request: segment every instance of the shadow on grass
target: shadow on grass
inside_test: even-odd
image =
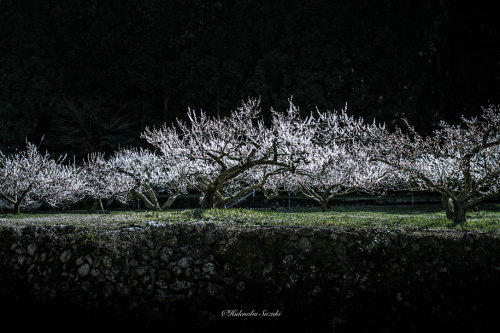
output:
[[[360,205],[338,206],[333,206],[325,212],[322,212],[320,208],[302,208],[280,209],[279,212],[286,213],[286,212],[295,213],[361,213],[366,212],[366,213],[399,214],[407,214],[411,215],[422,214],[430,214],[443,213],[444,211],[442,205],[438,204],[426,204],[424,205]],[[478,214],[487,212],[500,213],[500,204],[494,203],[486,203],[478,205],[478,211],[469,211],[470,214]],[[262,211],[270,211],[270,209],[262,209]]]
[[[435,214],[443,211],[442,206],[440,205],[393,205],[395,206],[383,205],[372,206],[366,205],[353,205],[351,206],[333,206],[325,212],[322,212],[320,208],[302,208],[280,209],[279,212],[284,213],[322,213],[326,214],[331,213],[371,213],[394,214]],[[264,211],[271,211],[267,209],[261,209]]]
[[[199,208],[191,210],[191,213],[194,218],[202,220],[203,218],[204,220],[203,214],[207,209],[202,208]]]

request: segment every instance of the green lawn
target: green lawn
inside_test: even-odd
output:
[[[207,209],[174,210],[163,212],[114,211],[108,214],[89,214],[81,212],[65,212],[22,214],[17,216],[10,214],[0,215],[0,226],[45,225],[63,224],[108,229],[133,225],[144,226],[152,221],[159,222],[200,222],[198,221],[225,223],[237,226],[251,225],[270,226],[294,226],[331,227],[344,229],[361,228],[412,230],[457,230],[495,232],[500,232],[500,204],[482,204],[477,212],[468,212],[466,225],[455,227],[446,218],[440,205],[421,205],[367,206],[335,206],[327,212],[322,212],[318,209],[282,209],[277,211],[261,209]]]

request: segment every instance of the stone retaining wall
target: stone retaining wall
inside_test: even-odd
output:
[[[182,328],[214,326],[241,331],[269,331],[285,327],[302,332],[371,330],[376,331],[420,331],[429,327],[481,329],[494,318],[500,287],[500,237],[495,235],[452,232],[415,232],[273,227],[254,227],[212,223],[151,223],[146,227],[132,226],[118,230],[105,230],[67,226],[39,227],[5,227],[0,230],[0,290],[2,302],[10,312],[1,312],[7,320],[15,314],[30,318],[39,313],[38,320],[59,313],[59,319],[80,320],[83,324],[97,318],[113,323],[146,325],[151,324]]]

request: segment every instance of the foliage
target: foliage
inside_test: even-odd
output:
[[[60,151],[80,157],[92,152],[100,151],[109,153],[116,149],[116,147],[137,144],[136,140],[134,140],[135,133],[132,129],[131,117],[127,113],[127,105],[113,101],[109,98],[89,97],[80,97],[80,98],[61,100],[54,106],[54,110],[50,116],[52,130],[48,134],[46,138],[47,145],[55,148]]]
[[[112,114],[126,104],[122,112],[131,128],[103,140],[92,138],[92,148],[110,153],[124,143],[123,136],[132,142],[144,127],[174,122],[176,118],[186,119],[186,105],[202,108],[210,115],[228,115],[235,104],[248,96],[260,96],[264,111],[273,106],[280,110],[286,108],[288,96],[293,95],[295,104],[306,110],[316,105],[322,109],[339,109],[347,100],[351,113],[371,119],[375,117],[393,127],[404,114],[422,133],[428,133],[439,118],[455,123],[462,113],[468,116],[480,113],[479,105],[499,102],[498,29],[495,2],[419,1],[352,1],[338,0],[290,1],[240,0],[231,1],[209,0],[204,1],[180,0],[162,1],[140,0],[104,1],[86,0],[64,1],[59,0],[25,1],[2,0],[0,4],[0,108],[0,149],[11,152],[23,147],[25,138],[36,143],[45,134],[45,148],[52,152],[64,151],[70,153],[89,148],[80,144],[83,131],[72,121],[68,130],[61,128],[61,121],[70,118],[76,110],[64,107],[65,101],[76,104],[81,112],[91,112],[87,120],[94,122],[95,106],[102,95],[113,102],[105,113]],[[117,122],[104,117],[101,125],[115,131]],[[68,146],[63,149],[59,146],[65,138]],[[267,121],[270,113],[262,115]]]

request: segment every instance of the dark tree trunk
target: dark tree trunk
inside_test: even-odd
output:
[[[150,197],[148,199],[148,196],[141,192],[136,190],[132,190],[132,194],[137,198],[141,200],[147,208],[153,211],[157,211],[161,210],[159,206],[155,195],[153,191],[149,192]]]
[[[94,199],[92,203],[92,204],[88,210],[88,213],[93,213],[97,210],[99,206],[99,201],[101,200],[97,199]]]
[[[202,209],[203,208],[208,209],[215,208],[217,203],[216,201],[216,197],[217,189],[214,187],[210,186],[200,199],[200,204]]]
[[[446,212],[446,217],[450,220],[452,220],[454,224],[462,224],[466,223],[467,203],[454,200],[442,194],[442,203],[444,208]]]
[[[168,198],[161,207],[160,210],[165,210],[170,209],[170,208],[175,201],[179,195],[179,193],[177,192]]]
[[[17,215],[20,214],[21,210],[21,206],[20,202],[18,202],[14,204],[13,213]]]
[[[442,203],[443,207],[445,210],[447,219],[452,220],[453,220],[453,204],[452,199],[444,195],[442,195]]]
[[[461,204],[457,204],[455,208],[455,215],[453,220],[455,224],[465,224],[466,220],[466,212],[467,208],[465,205]]]
[[[322,201],[321,200],[320,205],[322,212],[324,212],[328,210],[329,208],[328,202]]]

